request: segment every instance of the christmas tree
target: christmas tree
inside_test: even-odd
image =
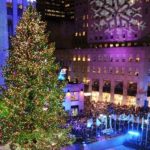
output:
[[[48,34],[46,34],[46,25],[41,19],[41,18],[34,8],[30,6],[23,15],[22,19],[19,24],[16,30],[16,36],[12,38],[11,43],[10,53],[7,64],[4,69],[4,74],[6,85],[1,92],[2,92],[0,99],[0,117],[1,121],[0,122],[2,135],[1,136],[1,143],[4,144],[10,142],[11,148],[14,149],[28,150],[32,149],[39,150],[50,150],[54,149],[58,150],[63,146],[71,143],[73,138],[70,138],[70,127],[66,128],[66,115],[62,107],[62,102],[64,98],[63,88],[66,84],[62,82],[60,83],[57,78],[57,70],[59,70],[59,65],[55,63],[55,57],[53,56],[54,50],[54,44],[52,43],[48,44]]]

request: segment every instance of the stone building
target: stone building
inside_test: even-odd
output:
[[[77,79],[85,84],[85,93],[91,96],[91,100],[96,101],[102,101],[113,102],[117,104],[123,104],[139,106],[147,105],[149,100],[150,105],[150,33],[150,19],[149,21],[150,13],[150,0],[135,1],[137,0],[121,0],[123,1],[115,0],[105,0],[101,1],[97,0],[81,0],[79,1],[75,1],[75,19],[74,44],[74,48],[70,49],[63,50],[59,49],[56,54],[57,58],[64,66],[68,67],[69,76],[68,77],[71,82]]]

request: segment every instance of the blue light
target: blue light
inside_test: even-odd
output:
[[[128,131],[128,134],[134,136],[138,137],[139,135],[140,137],[140,133],[136,131]]]
[[[68,69],[65,68],[61,69],[61,70],[58,76],[58,80],[62,81],[66,79],[67,70]]]

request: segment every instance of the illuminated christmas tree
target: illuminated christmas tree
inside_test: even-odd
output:
[[[24,149],[41,150],[50,150],[54,149],[58,150],[61,147],[72,142],[72,140],[70,137],[70,128],[65,128],[66,123],[65,119],[66,115],[62,107],[62,102],[64,98],[63,88],[65,84],[62,82],[60,83],[57,78],[57,70],[59,69],[59,65],[55,63],[55,57],[53,56],[54,50],[54,44],[52,43],[48,44],[48,35],[45,30],[46,24],[41,21],[40,17],[36,11],[30,6],[23,15],[22,19],[19,24],[16,30],[16,36],[12,38],[9,58],[6,66],[4,69],[4,74],[6,85],[5,89],[3,89],[0,99],[0,109],[1,107],[0,116],[1,121],[0,123],[2,132],[1,141],[2,144],[11,143],[11,149],[18,147],[22,150]]]

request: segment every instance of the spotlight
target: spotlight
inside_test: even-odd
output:
[[[136,137],[140,136],[140,133],[136,131],[128,131],[128,134]]]

